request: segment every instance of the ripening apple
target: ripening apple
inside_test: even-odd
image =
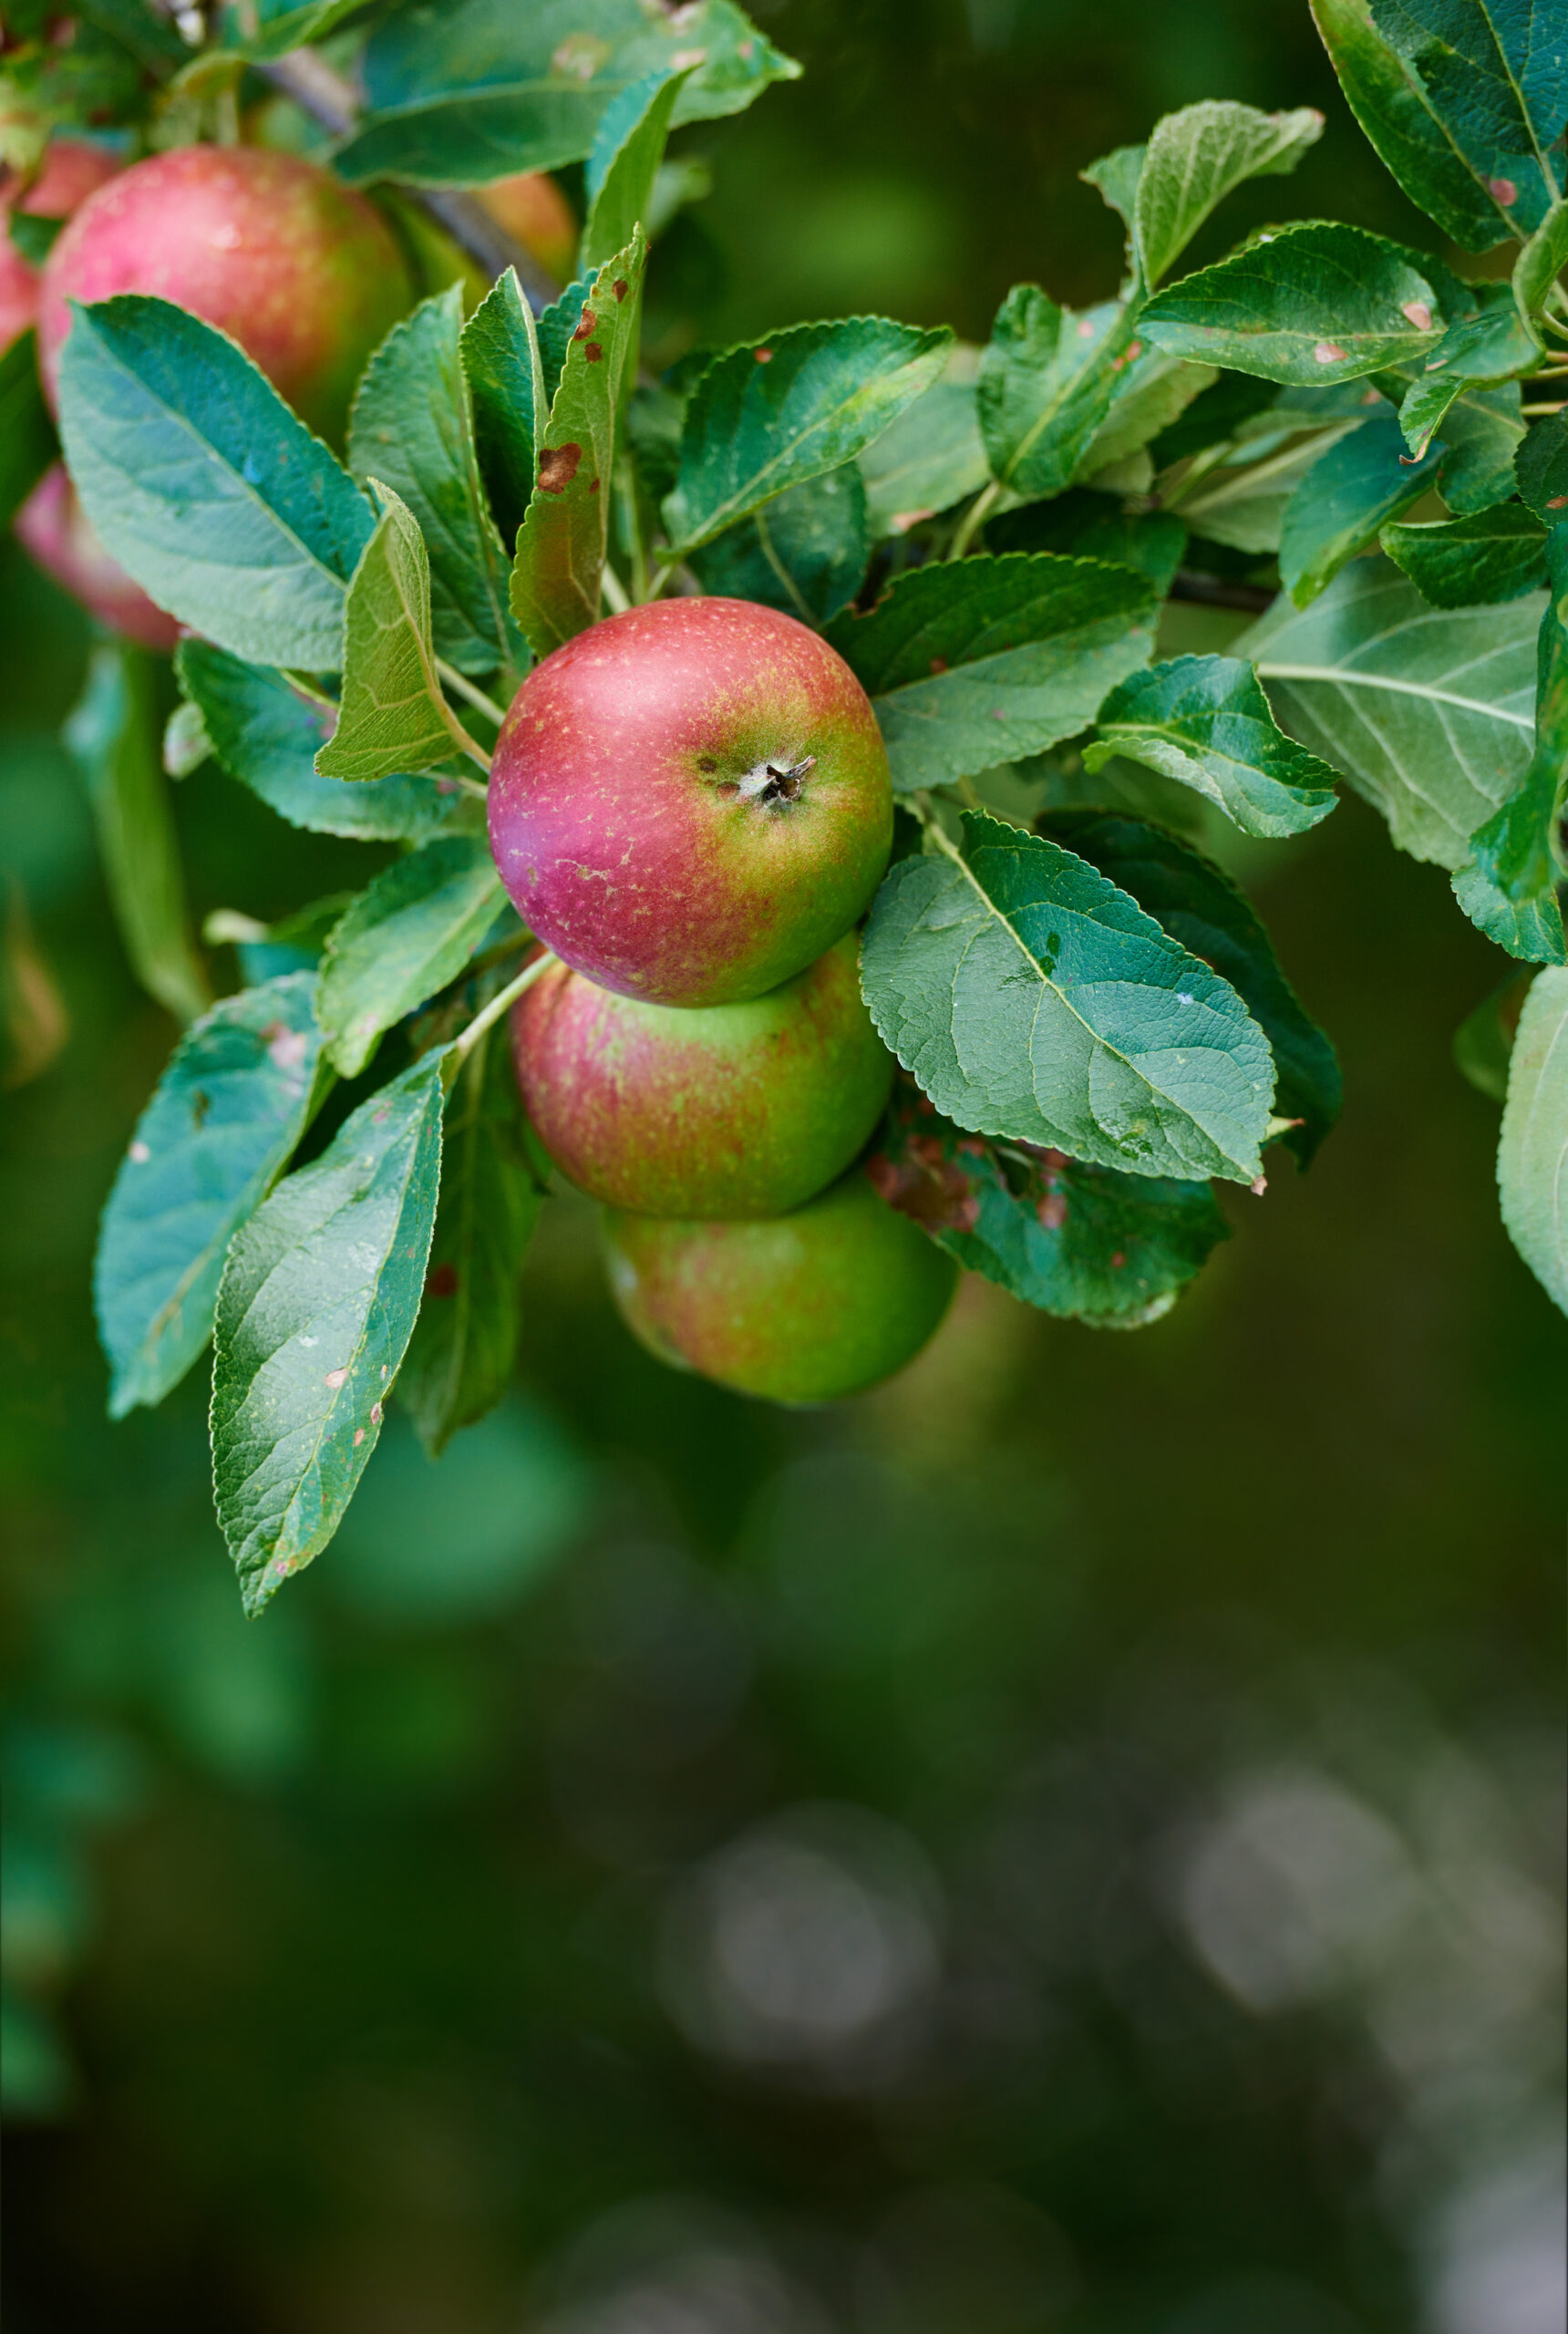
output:
[[[12,211],[53,221],[70,217],[85,199],[122,167],[119,157],[85,140],[57,139],[49,145],[39,174],[19,201],[0,204],[0,353],[35,323],[38,305],[39,274],[16,248],[7,231]]]
[[[864,1390],[904,1368],[932,1336],[946,1312],[957,1278],[956,1264],[906,1216],[885,1205],[858,1166],[808,1204],[793,1213],[758,1222],[688,1222],[607,1211],[603,1234],[611,1286],[622,1313],[638,1338],[661,1358],[741,1391],[787,1404],[821,1403]]]
[[[72,322],[70,300],[88,304],[124,293],[151,294],[181,305],[232,336],[314,429],[340,442],[355,385],[371,352],[412,303],[413,289],[399,244],[376,207],[319,166],[294,155],[259,148],[192,146],[152,156],[117,176],[85,201],[58,238],[44,267],[39,315],[39,354],[46,391],[53,399],[61,348]]]
[[[15,535],[38,566],[105,625],[156,652],[170,654],[180,639],[180,624],[154,603],[110,557],[83,511],[63,463],[57,462],[49,469],[18,512],[14,523]]]
[[[512,1037],[519,1082],[533,1127],[558,1166],[577,1187],[613,1205],[656,1215],[705,1219],[769,1217],[798,1207],[841,1173],[869,1139],[886,1104],[894,1066],[860,996],[857,940],[851,932],[802,973],[758,999],[694,1010],[652,1005],[605,989],[560,964],[538,979],[513,1008]]]
[[[789,615],[750,602],[703,596],[638,605],[589,628],[544,658],[518,689],[497,742],[490,793],[490,836],[497,867],[525,923],[564,961],[603,986],[664,1005],[703,1007],[758,997],[806,968],[856,922],[882,877],[891,848],[892,803],[887,757],[872,704],[846,664],[820,636]]]
[[[578,222],[555,180],[544,171],[514,174],[472,191],[480,204],[562,285],[573,279],[579,240]]]

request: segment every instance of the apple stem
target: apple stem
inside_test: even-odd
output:
[[[505,718],[505,713],[487,694],[445,660],[437,658],[437,670],[443,684],[493,722],[499,729]]]
[[[975,534],[998,499],[1001,490],[997,482],[994,481],[977,495],[962,520],[947,553],[949,561],[961,558],[967,553]]]
[[[487,1004],[455,1040],[453,1045],[454,1074],[484,1034],[542,975],[559,961],[553,952],[546,950],[528,964],[519,975]]]

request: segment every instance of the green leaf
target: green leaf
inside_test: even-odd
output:
[[[139,1122],[102,1217],[94,1271],[95,1310],[112,1375],[108,1414],[119,1419],[138,1404],[155,1405],[180,1381],[208,1341],[226,1250],[233,1232],[258,1204],[296,1146],[309,1116],[320,1040],[312,1012],[313,978],[296,972],[222,1000],[185,1032]]]
[[[1059,1151],[999,1144],[957,1129],[901,1079],[881,1146],[867,1169],[884,1201],[908,1214],[958,1261],[1046,1312],[1103,1327],[1137,1327],[1163,1316],[1228,1230],[1210,1183],[1131,1175],[1068,1158]]]
[[[211,990],[191,938],[179,849],[160,756],[153,660],[147,651],[117,638],[92,649],[84,692],[64,726],[63,739],[83,779],[93,814],[107,885],[118,926],[134,974],[142,986],[182,1023],[196,1019],[211,1003]]]
[[[653,232],[649,215],[655,182],[663,157],[675,106],[694,68],[688,66],[674,72],[663,67],[624,89],[613,102],[599,123],[585,175],[589,206],[578,268],[584,275],[607,263],[629,245],[637,228]]]
[[[1124,359],[1112,363],[1118,377],[1109,409],[1078,462],[1077,476],[1085,481],[1121,463],[1150,444],[1219,377],[1212,367],[1191,365],[1134,340],[1130,344]]]
[[[1554,191],[1546,151],[1560,139],[1568,108],[1568,45],[1563,41],[1557,0],[1371,0],[1371,14],[1379,31],[1420,83],[1439,125],[1477,177],[1491,187],[1514,232],[1534,229]]]
[[[1145,284],[1156,285],[1223,198],[1249,178],[1288,174],[1323,132],[1324,117],[1311,107],[1271,115],[1232,101],[1208,101],[1190,106],[1159,121],[1150,141],[1137,187],[1133,228],[1135,246]]]
[[[1418,75],[1374,27],[1367,0],[1311,0],[1318,27],[1349,104],[1374,149],[1408,195],[1464,251],[1481,252],[1491,248],[1513,232],[1511,217],[1455,142]]]
[[[437,1203],[441,1141],[442,1059],[430,1052],[354,1111],[320,1159],[285,1178],[232,1237],[216,1306],[211,1430],[217,1515],[239,1575],[245,1611],[256,1616],[286,1578],[310,1562],[331,1539],[378,1439],[384,1409],[418,1311]]]
[[[535,654],[542,657],[598,620],[607,540],[617,415],[635,328],[647,250],[640,227],[626,250],[609,262],[593,281],[568,345],[547,423],[538,441],[536,480],[518,544],[510,584],[512,611]]]
[[[344,591],[376,523],[370,504],[325,446],[309,432],[237,345],[197,317],[160,299],[125,294],[87,309],[77,305],[62,356],[59,387],[61,430],[67,461],[83,509],[110,554],[155,601],[193,629],[249,661],[329,671],[340,663]]]
[[[1188,656],[1134,675],[1110,694],[1097,717],[1100,738],[1084,749],[1085,767],[1093,773],[1119,754],[1170,777],[1210,800],[1245,833],[1272,838],[1301,832],[1316,824],[1336,807],[1335,771],[1279,730],[1253,667],[1243,660],[1219,656]]]
[[[262,61],[279,57],[295,49],[322,39],[362,4],[362,0],[304,0],[304,5],[262,5],[259,11],[260,22],[254,36],[237,45],[247,57]]]
[[[1156,470],[1163,470],[1184,459],[1223,446],[1239,437],[1244,424],[1258,422],[1259,417],[1279,402],[1283,394],[1277,386],[1246,374],[1222,371],[1210,387],[1201,392],[1179,419],[1168,427],[1150,449]],[[1297,392],[1296,398],[1310,393]]]
[[[344,630],[343,680],[335,729],[315,759],[318,775],[346,780],[372,780],[430,767],[450,757],[455,740],[436,668],[431,633],[429,570],[423,538],[412,515],[396,494],[378,481],[372,481],[384,502],[383,513],[349,585]]]
[[[446,1103],[441,1190],[420,1315],[397,1389],[430,1457],[438,1457],[454,1432],[481,1418],[502,1397],[511,1379],[519,1330],[519,1278],[545,1194],[526,1157],[517,1081],[503,1028],[482,1038],[465,1065]]]
[[[1514,464],[1518,491],[1531,510],[1548,526],[1561,522],[1562,515],[1568,511],[1568,408],[1535,422],[1518,448]]]
[[[1146,577],[1161,598],[1168,594],[1186,546],[1186,529],[1176,512],[1130,511],[1119,499],[1086,488],[1071,490],[1048,502],[1026,505],[992,518],[985,528],[985,547],[996,553],[1047,551],[1130,568]]]
[[[1037,285],[1019,284],[1010,292],[996,317],[990,344],[983,354],[976,392],[981,432],[994,478],[1021,501],[1046,499],[1067,488],[1109,411],[1132,333],[1131,311],[1115,302],[1080,313],[1058,307]]]
[[[33,270],[41,270],[65,223],[64,218],[42,216],[12,209],[5,219],[5,232],[12,246]]]
[[[199,708],[214,753],[223,768],[294,827],[363,840],[423,841],[458,814],[462,800],[451,780],[399,774],[351,786],[316,773],[315,756],[331,735],[336,707],[299,687],[273,668],[246,664],[205,642],[187,638],[176,653],[176,672],[188,697]]]
[[[1506,1100],[1510,1065],[1523,1003],[1535,975],[1533,967],[1511,973],[1462,1022],[1455,1033],[1452,1050],[1456,1066],[1473,1087],[1500,1104]]]
[[[1545,527],[1525,505],[1511,501],[1467,517],[1421,524],[1398,523],[1384,526],[1380,534],[1381,548],[1416,584],[1425,600],[1436,606],[1449,608],[1509,601],[1545,584]]]
[[[797,77],[800,67],[773,46],[729,0],[703,0],[674,10],[636,0],[536,0],[524,9],[513,0],[449,0],[438,9],[402,9],[382,22],[365,50],[363,71],[370,115],[335,159],[339,172],[356,184],[385,175],[433,185],[481,185],[513,172],[554,169],[588,156],[607,108],[631,85],[700,59],[675,102],[676,123],[724,116],[743,109],[773,81]]]
[[[684,419],[677,484],[663,506],[674,558],[685,556],[785,490],[851,461],[936,379],[946,361],[953,337],[946,328],[926,332],[872,316],[799,326],[726,352],[710,365],[692,391]]]
[[[353,904],[331,933],[321,966],[315,1008],[330,1059],[345,1078],[357,1075],[373,1055],[381,1035],[463,972],[506,901],[484,838],[458,836],[438,839],[384,870]]]
[[[1134,899],[1177,942],[1230,982],[1270,1041],[1278,1078],[1274,1107],[1280,1117],[1299,1121],[1283,1137],[1304,1170],[1339,1117],[1343,1083],[1335,1050],[1321,1028],[1308,1017],[1281,969],[1267,934],[1246,897],[1226,874],[1186,842],[1147,821],[1089,810],[1052,814],[1048,831]]]
[[[1283,516],[1279,556],[1281,576],[1297,607],[1311,604],[1346,563],[1377,541],[1382,525],[1422,500],[1440,467],[1441,453],[1431,451],[1417,459],[1407,454],[1399,420],[1392,411],[1383,411],[1321,454],[1293,491]]]
[[[1432,286],[1401,247],[1359,228],[1328,222],[1307,222],[1276,229],[1216,264],[1184,278],[1147,303],[1138,321],[1140,333],[1172,354],[1303,387],[1346,381],[1428,355],[1438,344],[1439,303]]]
[[[752,518],[693,554],[691,563],[706,593],[761,602],[820,627],[854,599],[865,574],[871,549],[864,484],[858,466],[849,462],[837,470],[793,488],[762,506]]]
[[[1444,415],[1438,431],[1447,449],[1439,483],[1444,499],[1455,515],[1470,515],[1508,498],[1513,491],[1513,465],[1524,432],[1520,386],[1514,381],[1490,387],[1467,384]]]
[[[1505,286],[1488,287],[1497,295],[1479,305],[1473,312],[1458,317],[1444,334],[1428,365],[1428,372],[1449,370],[1460,374],[1466,383],[1495,381],[1535,367],[1542,351],[1540,336],[1520,313]]]
[[[1518,785],[1530,757],[1540,598],[1522,600],[1504,607],[1441,611],[1431,608],[1391,563],[1373,560],[1353,563],[1306,612],[1295,611],[1284,597],[1234,648],[1255,663],[1281,725],[1344,775],[1387,819],[1396,844],[1414,855],[1453,869],[1470,856],[1470,837]]]
[[[1331,447],[1364,426],[1365,415],[1355,409],[1349,413],[1328,411],[1319,418],[1306,413],[1280,415],[1273,429],[1262,428],[1272,417],[1260,414],[1258,435],[1243,437],[1234,451],[1208,471],[1196,490],[1180,493],[1178,511],[1193,532],[1206,540],[1257,554],[1279,551],[1285,511],[1303,480]],[[1347,387],[1358,408],[1366,399],[1382,403],[1376,391],[1360,392],[1353,383]]]
[[[905,791],[944,783],[1040,750],[1088,727],[1106,693],[1150,655],[1154,596],[1146,581],[1128,569],[1045,554],[1014,553],[927,565],[900,575],[870,614],[840,616],[828,635],[870,694],[886,740],[895,789]]]
[[[6,529],[56,457],[58,449],[54,426],[42,395],[37,368],[36,336],[31,327],[0,352],[0,529]]]
[[[1138,186],[1148,151],[1147,145],[1131,145],[1119,148],[1089,164],[1078,173],[1081,180],[1098,189],[1108,206],[1122,218],[1130,234],[1133,227]]]
[[[1140,1174],[1255,1180],[1274,1090],[1274,1069],[1266,1041],[1232,986],[1175,944],[1125,894],[1071,852],[984,814],[965,814],[963,858],[944,851],[896,862],[875,900],[862,944],[862,987],[880,1034],[938,1108],[963,1128],[1043,1145]]]
[[[372,358],[356,392],[349,427],[348,465],[361,483],[380,480],[401,500],[424,538],[429,566],[432,634],[436,654],[465,673],[483,674],[523,661],[522,646],[511,622],[507,594],[509,560],[487,505],[480,470],[475,425],[459,346],[463,335],[461,290],[457,284],[426,301],[390,332]]]
[[[1471,858],[1453,874],[1454,893],[1471,921],[1509,953],[1529,961],[1560,964],[1565,961],[1564,927],[1557,887],[1568,873],[1568,853],[1554,846],[1568,796],[1568,522],[1553,528],[1545,550],[1551,591],[1539,632],[1535,750],[1519,788],[1471,837]]]
[[[858,458],[867,490],[869,517],[874,538],[901,534],[921,520],[934,515],[983,489],[990,476],[977,417],[975,387],[972,382],[939,380],[903,412]]]
[[[1557,1306],[1568,1314],[1568,971],[1553,967],[1537,976],[1524,1002],[1511,1059],[1499,1153],[1498,1174],[1503,1222],[1517,1250]]]
[[[503,542],[514,543],[533,488],[536,416],[548,410],[536,330],[514,268],[505,270],[461,331],[459,349],[472,408],[474,440],[480,471]]]

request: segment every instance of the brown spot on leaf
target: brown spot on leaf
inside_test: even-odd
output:
[[[539,461],[539,483],[541,491],[552,494],[562,493],[573,480],[581,464],[583,449],[580,444],[570,442],[555,448],[547,448],[542,452]]]
[[[585,360],[590,363],[595,363],[602,360],[603,353],[602,346],[599,342],[590,342],[584,351]]]
[[[1514,181],[1500,175],[1488,181],[1488,190],[1497,202],[1504,208],[1510,207],[1518,201],[1518,188]]]
[[[936,1138],[914,1138],[908,1142],[906,1159],[900,1163],[879,1152],[866,1162],[866,1172],[880,1197],[928,1230],[972,1231],[979,1216],[979,1202],[968,1177],[954,1164],[945,1160]]]
[[[930,659],[930,670],[934,676],[944,674],[949,669],[948,660],[937,655]]]
[[[618,303],[623,302],[627,294],[629,287],[626,279],[616,279],[613,286],[614,295]]]
[[[432,1267],[427,1275],[425,1283],[425,1295],[429,1297],[449,1298],[456,1295],[459,1284],[458,1270],[452,1263],[446,1261]]]
[[[592,310],[584,307],[573,335],[573,341],[581,341],[588,339],[597,327],[597,317]]]
[[[770,347],[758,347],[754,350],[755,360],[761,365],[771,361],[774,353]]]
[[[1037,1215],[1043,1228],[1048,1231],[1057,1231],[1067,1219],[1068,1204],[1066,1193],[1053,1190],[1041,1199],[1037,1208]]]

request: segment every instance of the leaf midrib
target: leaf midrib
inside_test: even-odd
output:
[[[1150,1077],[1135,1064],[1124,1051],[1097,1031],[1057,983],[1047,975],[1010,919],[987,893],[964,854],[944,839],[944,854],[962,873],[990,916],[1002,925],[1023,958],[1036,975],[1042,991],[1050,990],[1095,1045],[1120,1062],[1140,1083],[1151,1098],[1163,1103],[1166,1108],[1179,1111],[1187,1124],[1193,1128],[1215,1151],[1226,1156],[1220,1142],[1202,1126],[1186,1107],[1171,1096],[1163,1094]],[[1031,1073],[1031,1091],[1034,1086],[1034,1031],[1038,1020],[1040,1007],[1037,1003],[1031,1032],[1028,1057]],[[1214,1050],[1204,1047],[1203,1051]],[[970,952],[966,945],[965,955]],[[1231,1160],[1233,1165],[1240,1163]]]
[[[1260,677],[1321,682],[1347,687],[1385,690],[1452,707],[1458,709],[1506,722],[1532,735],[1533,717],[1511,713],[1492,703],[1466,697],[1456,692],[1378,673],[1349,667],[1282,664],[1262,659],[1256,664]]]

